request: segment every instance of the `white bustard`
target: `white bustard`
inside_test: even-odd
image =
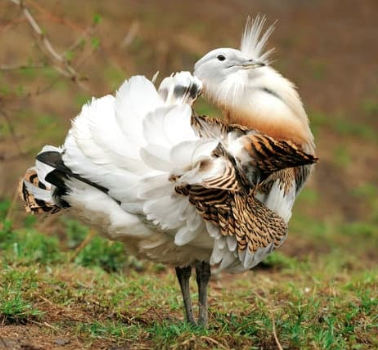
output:
[[[218,270],[241,272],[252,268],[283,243],[287,234],[287,226],[294,201],[316,162],[313,139],[301,101],[292,84],[268,65],[267,56],[262,50],[271,28],[259,39],[264,20],[259,19],[248,24],[243,37],[241,51],[232,49],[218,49],[209,53],[195,64],[195,78],[189,72],[181,72],[163,80],[158,91],[150,81],[141,76],[133,77],[122,85],[115,96],[110,95],[88,102],[74,121],[62,147],[45,146],[37,156],[35,166],[28,170],[21,182],[20,191],[27,210],[36,213],[52,213],[67,209],[75,216],[97,228],[111,239],[125,242],[128,251],[142,258],[175,266],[183,296],[187,321],[195,324],[189,290],[190,271],[195,266],[199,291],[199,324],[207,327],[207,287],[211,273],[210,266],[215,265]],[[192,108],[193,103],[201,92],[224,111],[226,122],[197,115]]]

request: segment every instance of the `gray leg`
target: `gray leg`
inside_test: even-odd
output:
[[[191,298],[190,296],[189,281],[191,274],[191,266],[188,266],[183,268],[177,267],[175,268],[177,277],[179,282],[183,297],[184,304],[187,322],[193,325],[196,325],[193,314]]]
[[[207,291],[207,287],[211,276],[211,272],[210,265],[206,262],[196,262],[196,277],[198,286],[199,298],[199,315],[198,324],[207,329],[208,323],[208,312]]]

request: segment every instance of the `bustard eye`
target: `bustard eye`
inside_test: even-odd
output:
[[[219,61],[223,61],[227,58],[223,55],[218,55],[217,58]]]

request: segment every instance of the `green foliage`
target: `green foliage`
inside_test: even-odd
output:
[[[83,266],[98,266],[109,272],[113,272],[121,270],[127,265],[127,257],[123,243],[109,241],[97,236],[91,240],[91,241],[80,253],[76,258],[75,262]]]
[[[37,263],[46,264],[55,263],[61,260],[61,254],[59,240],[55,237],[49,237],[39,233],[31,228],[26,228],[22,230],[12,230],[12,226],[10,222],[6,222],[0,230],[0,251],[4,260],[10,262],[16,262],[21,265],[27,265],[31,263]]]
[[[74,51],[69,50],[65,52],[65,59],[69,62],[71,62],[75,56],[75,55]]]
[[[36,288],[37,282],[37,278],[35,273],[31,271],[22,272],[11,269],[5,269],[0,274],[0,323],[7,324],[19,323],[24,324],[32,320],[40,318],[42,316],[42,312],[33,306],[31,302],[25,299],[27,293]]]
[[[158,346],[162,349],[170,349],[173,345],[183,343],[188,339],[192,339],[191,343],[200,346],[206,347],[206,342],[201,339],[201,336],[205,336],[209,334],[209,331],[202,328],[193,326],[184,322],[179,321],[175,323],[163,321],[162,323],[154,324],[147,330],[149,334],[153,335],[153,342],[156,348]]]
[[[4,324],[20,323],[23,324],[27,323],[29,320],[37,318],[42,314],[38,309],[34,309],[32,305],[27,301],[24,300],[20,291],[11,289],[7,288],[0,289],[0,322]]]
[[[82,323],[78,324],[76,328],[76,332],[80,334],[84,333],[89,335],[92,338],[103,338],[107,339],[112,338],[117,339],[121,339],[124,341],[136,341],[143,331],[142,327],[138,325],[128,325],[121,322],[106,320],[108,321],[95,321],[92,323]]]
[[[264,268],[275,269],[288,269],[295,270],[293,269],[298,268],[302,265],[306,263],[300,262],[296,259],[292,257],[290,257],[284,254],[279,251],[276,251],[272,253],[261,263]]]
[[[51,237],[38,233],[33,227],[36,220],[31,216],[25,218],[24,224],[24,228],[19,230],[14,230],[10,220],[5,220],[10,206],[10,202],[8,199],[0,201],[0,252],[3,262],[12,263],[16,262],[17,264],[24,265],[35,263],[48,264],[60,261],[61,257],[61,249],[59,241],[56,237]]]
[[[367,98],[369,99],[364,99],[361,104],[361,107],[362,109],[365,113],[373,116],[378,114],[378,102],[377,98]]]
[[[6,216],[9,209],[10,205],[11,204],[9,199],[7,197],[6,199],[0,200],[0,220],[4,220]]]
[[[100,46],[100,39],[98,38],[95,37],[91,38],[91,45],[93,49],[97,50]]]
[[[75,258],[75,263],[84,266],[92,266],[100,267],[106,271],[113,272],[122,270],[128,263],[128,258],[123,244],[119,242],[112,242],[96,235],[89,243]],[[67,230],[66,233],[68,238],[67,243],[68,247],[72,248],[76,247],[85,239],[88,234],[88,228],[73,220],[67,220],[66,225]]]
[[[92,20],[94,25],[98,25],[101,21],[101,19],[102,19],[100,14],[96,14],[93,16],[93,20]]]

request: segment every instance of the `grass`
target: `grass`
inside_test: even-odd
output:
[[[0,205],[0,214],[3,224],[0,233],[1,270],[0,275],[0,321],[6,330],[17,326],[48,325],[40,330],[46,340],[59,338],[78,339],[81,348],[99,348],[103,346],[123,346],[131,348],[182,349],[272,349],[277,347],[273,329],[273,321],[278,339],[283,349],[370,349],[378,347],[378,270],[376,265],[369,269],[361,262],[363,250],[356,249],[354,255],[349,253],[350,238],[363,237],[366,245],[371,245],[377,239],[375,230],[357,223],[349,226],[326,222],[317,229],[315,223],[306,219],[293,221],[292,235],[285,244],[292,245],[304,229],[303,222],[312,228],[307,234],[314,249],[327,238],[329,249],[326,253],[293,256],[281,251],[274,252],[259,268],[240,276],[215,276],[210,287],[210,328],[206,330],[186,324],[182,319],[182,300],[173,271],[169,268],[146,263],[139,265],[125,253],[120,243],[112,243],[97,236],[72,260],[72,252],[88,234],[88,228],[74,221],[61,218],[64,233],[57,236],[48,236],[37,231],[35,219],[29,217],[18,230],[11,221],[4,221],[10,202],[4,200]],[[302,203],[317,203],[318,197],[308,189]],[[191,290],[193,299],[198,298],[193,280]],[[356,190],[357,197],[366,191],[366,185]],[[146,271],[140,274],[140,267]]]
[[[36,277],[35,272],[29,270],[22,272],[7,268],[5,268],[2,274],[2,287],[0,290],[0,298],[2,301],[0,304],[0,322],[7,324],[19,323],[24,324],[31,320],[39,318],[43,313],[36,308],[25,298],[25,292],[32,290],[36,287]]]

